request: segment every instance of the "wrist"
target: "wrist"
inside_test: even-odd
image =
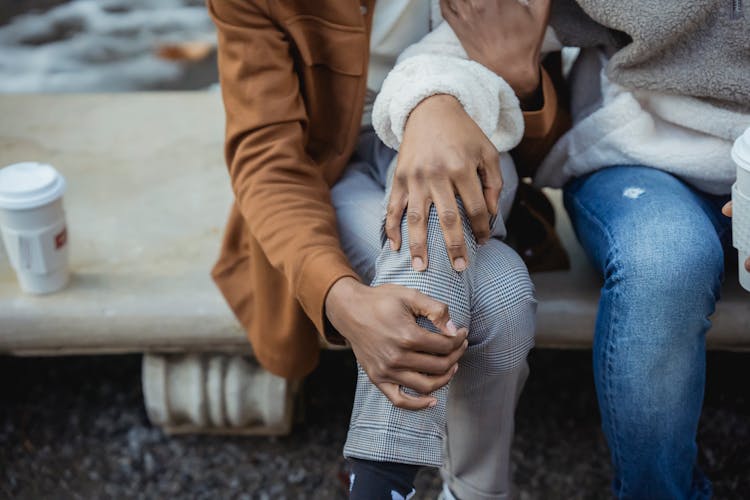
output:
[[[540,93],[541,87],[541,73],[538,63],[518,70],[512,81],[508,82],[521,102],[527,102],[534,99]]]
[[[404,129],[404,138],[408,129],[422,128],[422,124],[431,128],[436,120],[444,119],[457,109],[463,109],[463,106],[457,98],[450,94],[435,94],[425,98],[414,107],[409,114],[405,122]]]
[[[418,103],[413,109],[410,116],[419,110],[426,111],[433,109],[438,109],[447,106],[461,106],[461,104],[454,95],[441,93],[439,94],[435,94],[427,97]]]
[[[338,328],[338,324],[341,318],[345,315],[347,311],[351,310],[350,303],[358,293],[360,287],[364,286],[360,282],[353,278],[347,276],[336,281],[330,288],[325,301],[325,313],[327,318],[334,327]],[[339,330],[341,335],[348,339],[346,333]]]
[[[544,95],[542,87],[541,80],[536,88],[530,95],[518,96],[522,112],[528,112],[537,111],[541,110],[544,106]]]

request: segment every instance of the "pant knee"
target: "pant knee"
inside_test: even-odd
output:
[[[516,369],[523,363],[534,344],[536,302],[532,296],[526,296],[512,306],[499,312],[492,318],[484,318],[478,321],[472,321],[469,338],[470,345],[468,351],[470,355],[475,353],[486,371],[493,373],[503,372]]]
[[[723,268],[723,251],[718,238],[714,234],[691,237],[686,237],[681,245],[667,245],[663,238],[657,237],[618,249],[608,263],[602,295],[601,308],[608,324],[618,323],[622,330],[620,340],[634,345],[643,344],[647,346],[670,346],[671,351],[694,350],[702,340],[698,336],[710,327],[709,318],[714,311],[718,299]]]
[[[387,283],[400,285],[415,289],[428,296],[449,306],[451,318],[458,327],[469,327],[470,317],[471,290],[467,273],[455,271],[449,258],[436,210],[431,207],[427,222],[427,241],[428,265],[425,271],[415,271],[412,266],[408,229],[405,216],[402,225],[402,246],[396,251],[390,249],[388,242],[384,242],[376,264],[376,275],[371,285],[375,286]],[[470,261],[476,250],[476,244],[467,223],[462,221],[464,228],[464,234]]]
[[[474,351],[485,368],[495,372],[511,370],[516,368],[525,360],[529,350],[533,347],[536,322],[536,301],[532,282],[525,264],[515,252],[502,242],[496,240],[492,240],[478,250],[476,267],[473,271],[471,321],[469,336],[470,350]]]

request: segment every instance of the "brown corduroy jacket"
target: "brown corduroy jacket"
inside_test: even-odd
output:
[[[286,378],[299,378],[310,372],[318,361],[321,335],[325,335],[325,298],[333,283],[346,276],[358,278],[340,247],[334,210],[330,201],[330,189],[344,170],[357,142],[366,87],[366,74],[369,56],[369,30],[375,0],[354,1],[330,0],[207,0],[209,10],[218,29],[220,78],[226,114],[226,159],[236,199],[226,228],[222,250],[211,275],[248,335],[256,357],[267,370]],[[528,140],[535,141],[546,136],[554,124],[557,107],[555,92],[545,74],[543,110],[526,115]]]

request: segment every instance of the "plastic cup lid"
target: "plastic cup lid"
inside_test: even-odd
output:
[[[741,136],[736,139],[733,146],[731,155],[733,160],[740,166],[746,170],[750,171],[750,128],[748,128]]]
[[[21,210],[34,208],[45,205],[61,197],[65,191],[66,185],[65,180],[61,174],[51,165],[34,162],[23,162],[10,165],[0,169],[0,208],[10,210]]]

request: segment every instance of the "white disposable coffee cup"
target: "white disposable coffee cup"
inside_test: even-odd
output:
[[[735,141],[732,151],[732,157],[737,166],[737,179],[732,189],[733,218],[732,222],[733,232],[733,245],[738,250],[739,258],[739,280],[742,287],[750,292],[750,273],[745,268],[744,263],[750,254],[750,127]]]
[[[51,165],[33,162],[24,162],[11,165],[0,169],[0,230],[10,262],[16,273],[21,289],[25,292],[33,294],[45,294],[57,291],[65,287],[69,281],[68,240],[62,198],[67,184],[61,174]]]

